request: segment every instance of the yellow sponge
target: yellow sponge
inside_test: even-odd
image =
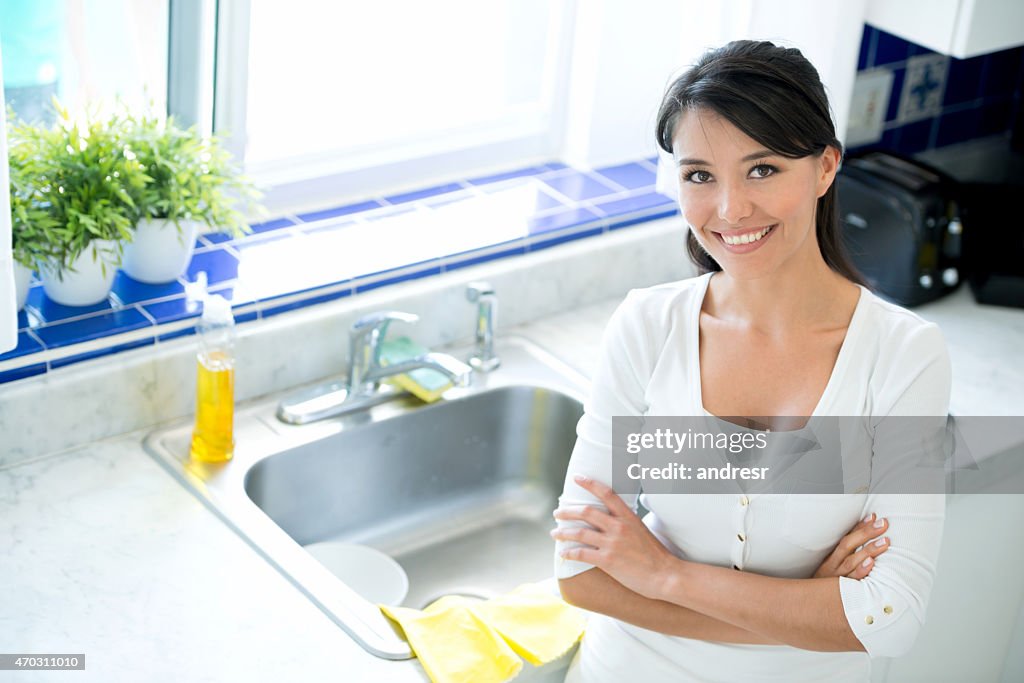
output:
[[[421,368],[408,373],[389,377],[384,381],[412,394],[423,401],[429,403],[438,400],[445,391],[454,385],[443,373],[427,368]],[[382,341],[379,358],[381,365],[385,366],[399,363],[428,353],[427,349],[418,345],[406,336]]]

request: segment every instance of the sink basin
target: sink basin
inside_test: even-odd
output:
[[[236,452],[232,462],[214,465],[189,462],[190,422],[153,433],[146,440],[146,450],[371,653],[394,660],[413,656],[401,633],[371,604],[318,563],[302,546],[329,540],[368,545],[396,559],[409,576],[409,591],[402,605],[419,608],[451,592],[485,598],[521,584],[551,578],[553,545],[548,534],[574,442],[587,380],[528,340],[511,337],[497,347],[503,366],[493,373],[475,376],[470,387],[450,390],[442,401],[428,405],[406,396],[359,413],[300,427],[275,420],[276,399],[241,407],[236,416]],[[467,357],[469,349],[452,354]]]

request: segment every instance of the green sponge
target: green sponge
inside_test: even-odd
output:
[[[444,374],[429,368],[421,368],[408,373],[389,377],[385,381],[416,396],[423,401],[429,403],[438,400],[445,391],[454,385]],[[428,349],[420,346],[406,336],[386,340],[381,343],[379,354],[380,364],[386,366],[399,363],[428,353]]]

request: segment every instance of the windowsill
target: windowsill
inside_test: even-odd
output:
[[[187,286],[205,271],[209,290],[230,300],[238,324],[410,280],[432,276],[491,260],[518,256],[677,213],[673,200],[655,192],[656,160],[650,159],[586,172],[553,163],[313,212],[284,216],[253,226],[253,233],[237,240],[220,233],[201,235],[186,275],[167,285],[143,285],[118,272],[109,300],[90,307],[65,307],[48,300],[39,281],[32,281],[26,306],[18,317],[18,347],[0,357],[0,384],[54,371],[63,366],[192,334],[201,307]]]

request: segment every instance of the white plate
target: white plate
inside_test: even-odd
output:
[[[362,597],[375,604],[398,605],[405,599],[409,586],[407,574],[398,562],[386,554],[369,546],[338,542],[321,542],[305,546],[306,550],[317,560]]]

